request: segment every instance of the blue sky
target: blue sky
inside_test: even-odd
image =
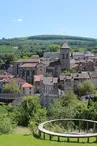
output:
[[[83,36],[97,38],[97,0],[1,0],[0,3],[0,38],[5,37],[5,38],[16,37],[29,36],[41,34],[59,34],[66,35],[79,36]]]

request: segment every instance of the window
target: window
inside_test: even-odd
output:
[[[62,59],[65,59],[65,57],[63,53],[62,55]]]
[[[30,74],[29,70],[27,70],[27,76],[31,75]]]
[[[25,71],[23,69],[22,74],[22,76],[25,76]]]
[[[29,89],[31,90],[31,86]]]
[[[28,93],[31,94],[31,91]]]
[[[18,73],[18,63],[17,65],[17,75]]]
[[[66,59],[68,59],[68,54],[66,54]]]
[[[33,70],[32,74],[35,75],[35,70]]]

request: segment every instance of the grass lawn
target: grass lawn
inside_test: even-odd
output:
[[[0,146],[65,146],[63,145],[72,146],[95,146],[97,145],[96,143],[92,144],[94,143],[88,143],[90,144],[84,143],[85,144],[81,143],[77,144],[79,143],[75,143],[71,142],[73,143],[60,142],[45,140],[43,140],[35,138],[30,134],[24,134],[26,135],[20,134],[12,134],[10,135],[1,135],[0,138]]]
[[[10,53],[14,52],[19,48],[17,47],[6,45],[0,45],[0,53],[7,53],[5,52]]]
[[[63,141],[61,142],[57,142],[56,139],[52,138],[54,139],[51,141],[49,140],[47,136],[46,135],[46,140],[39,139],[34,137],[33,136],[28,128],[26,128],[18,127],[14,132],[14,133],[6,135],[0,135],[0,146],[65,146],[63,145],[70,146],[96,146],[97,144],[97,143],[93,143],[91,142],[96,140],[92,138],[91,139],[91,140],[89,144],[87,142],[86,144],[86,139],[82,139],[81,138],[80,143],[76,143],[76,138],[75,140],[71,139],[70,138],[71,143],[67,143],[65,138],[63,139],[64,138],[60,139]],[[82,142],[83,141],[85,142]]]

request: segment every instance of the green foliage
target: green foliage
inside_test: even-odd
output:
[[[15,123],[12,122],[10,118],[6,115],[0,115],[0,133],[4,134],[12,132],[12,131],[15,127],[16,126]]]
[[[20,91],[18,85],[15,81],[11,81],[11,82],[4,85],[3,90],[4,93],[13,93],[17,94],[21,92]]]
[[[59,98],[58,99],[53,101],[53,102],[48,109],[48,117],[51,119],[55,119],[60,118],[58,119],[63,118],[74,118],[76,113],[75,110],[76,112],[76,104],[78,101],[76,96],[72,91],[68,91],[64,94],[66,95]]]
[[[3,42],[1,46],[0,44],[0,53],[11,53],[15,52],[18,48],[19,47],[7,45],[3,45]]]
[[[22,103],[20,110],[21,113],[20,124],[24,126],[28,126],[29,122],[34,122],[39,123],[44,119],[46,119],[46,109],[42,108],[40,104],[40,101],[38,96],[34,96],[30,97],[25,97]]]
[[[16,58],[27,58],[31,57],[32,54],[37,54],[42,57],[44,52],[49,51],[55,51],[59,50],[59,46],[62,46],[63,43],[66,42],[68,43],[71,49],[71,52],[76,51],[86,51],[88,49],[92,50],[92,47],[95,52],[95,46],[97,46],[97,40],[92,38],[76,37],[71,36],[57,35],[40,35],[38,36],[34,36],[22,38],[5,39],[0,40],[0,54],[2,57],[2,54],[14,54],[18,57]]]
[[[61,102],[62,106],[67,106],[71,103],[76,103],[78,101],[77,98],[77,97],[72,90],[69,90],[65,92],[65,96],[60,97]]]
[[[58,52],[60,50],[60,46],[55,44],[49,46],[49,51],[52,52]]]
[[[63,76],[70,76],[71,74],[71,72],[69,71],[64,71],[60,74]]]
[[[95,88],[94,84],[89,80],[85,80],[87,81],[83,81],[82,83],[79,83],[77,87],[78,89],[79,96],[82,96],[91,94],[95,93]]]
[[[13,62],[17,60],[17,58],[15,54],[5,54],[5,58],[6,62],[4,63],[8,64],[12,64]]]
[[[17,124],[19,125],[19,124],[21,117],[22,113],[20,111],[20,107],[18,106],[6,106],[5,108],[7,111],[8,117]]]

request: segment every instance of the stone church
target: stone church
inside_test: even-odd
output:
[[[62,47],[60,49],[60,57],[61,69],[64,70],[69,70],[70,68],[70,49],[67,43],[64,43]]]

